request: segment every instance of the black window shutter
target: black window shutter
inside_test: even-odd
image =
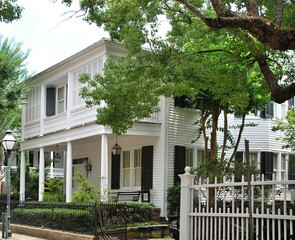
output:
[[[186,153],[186,148],[182,146],[175,146],[174,157],[174,184],[176,184],[180,182],[179,174],[183,174],[184,172],[185,165]]]
[[[289,154],[288,169],[288,180],[295,180],[295,154]],[[289,187],[289,189],[295,189],[295,185],[294,184],[290,184]]]
[[[120,189],[120,155],[118,154],[116,155],[112,154],[112,161],[111,178],[111,189]]]
[[[243,162],[243,152],[241,151],[237,151],[235,155],[235,161],[241,163]]]
[[[273,172],[273,164],[274,154],[271,152],[261,152],[261,174],[264,174],[265,178],[265,179],[272,180]]]
[[[55,115],[56,98],[56,88],[50,87],[48,89],[47,87],[46,98],[46,116],[51,116]]]
[[[142,188],[147,189],[152,189],[153,185],[153,146],[145,146],[143,147],[142,148],[142,178],[141,180]]]
[[[34,165],[34,152],[33,151],[29,151],[29,161],[30,167],[33,167]]]

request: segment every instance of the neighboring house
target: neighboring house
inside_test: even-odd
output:
[[[101,183],[103,189],[106,185],[109,191],[114,193],[118,191],[138,191],[142,188],[150,188],[150,201],[157,207],[161,208],[161,217],[167,216],[167,210],[166,194],[168,187],[179,181],[178,173],[183,173],[185,165],[195,166],[202,161],[204,149],[202,139],[192,143],[196,137],[198,129],[194,124],[198,118],[197,110],[182,107],[171,98],[160,98],[160,111],[137,123],[125,134],[121,136],[114,135],[109,127],[96,124],[96,107],[88,108],[78,94],[82,86],[78,79],[80,73],[102,73],[104,64],[107,59],[113,57],[119,57],[125,54],[126,50],[119,44],[103,39],[98,42],[57,64],[34,76],[28,83],[32,88],[28,95],[28,104],[23,107],[22,122],[21,163],[22,168],[20,197],[24,200],[24,167],[25,152],[29,152],[29,156],[31,164],[40,168],[39,190],[39,200],[43,200],[44,184],[44,160],[48,154],[54,157],[57,151],[60,156],[59,163],[54,163],[56,167],[64,169],[64,188],[67,202],[71,201],[73,191],[77,190],[77,184],[71,180],[75,172],[82,172],[93,183]],[[278,176],[287,169],[287,151],[281,149],[281,143],[275,139],[275,134],[271,130],[272,118],[249,117],[247,121],[254,121],[260,124],[257,128],[246,128],[243,137],[250,140],[251,159],[257,160],[258,165],[264,158],[271,159],[276,163],[277,168],[273,168]],[[288,107],[287,103],[282,105],[273,104],[275,116],[284,115]],[[120,155],[112,155],[112,148],[117,142],[123,150]],[[231,115],[232,124],[240,120]],[[243,143],[240,150],[243,151]]]

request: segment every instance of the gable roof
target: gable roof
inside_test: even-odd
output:
[[[39,78],[57,69],[79,57],[84,55],[101,46],[105,44],[112,45],[122,46],[121,44],[117,43],[114,42],[106,38],[102,38],[102,39],[95,43],[78,52],[71,56],[52,66],[42,71],[31,77],[28,81],[29,82],[30,82]]]

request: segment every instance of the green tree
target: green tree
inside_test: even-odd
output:
[[[220,35],[216,32],[210,32],[205,36],[202,31],[197,36],[188,28],[180,32],[176,31],[170,34],[169,44],[158,42],[157,47],[162,50],[156,52],[150,51],[143,51],[134,58],[132,54],[119,59],[110,59],[104,70],[104,76],[96,75],[91,79],[89,75],[85,74],[80,77],[81,81],[88,84],[82,90],[81,95],[85,98],[88,105],[98,105],[104,100],[108,106],[97,109],[97,123],[112,127],[113,131],[118,134],[124,133],[135,122],[150,115],[152,111],[157,111],[159,96],[165,96],[172,97],[185,95],[191,106],[201,110],[201,117],[200,124],[206,146],[209,139],[206,134],[206,126],[210,126],[211,130],[210,138],[211,154],[212,159],[217,157],[217,136],[219,115],[223,109],[226,121],[227,113],[237,113],[244,116],[250,112],[254,112],[262,108],[269,100],[268,90],[265,86],[257,65],[250,63],[241,64],[248,61],[247,54],[248,49],[241,46],[241,41],[233,35]],[[224,129],[223,157],[229,138],[228,125],[225,120]],[[216,41],[214,45],[205,40],[210,33],[210,40]],[[207,52],[208,48],[215,49]],[[244,127],[241,127],[240,135]],[[235,50],[239,48],[239,53]],[[237,140],[236,149],[239,142]],[[196,119],[200,116],[196,115]]]
[[[143,44],[148,44],[153,45],[157,39],[163,14],[168,19],[171,26],[171,32],[178,32],[180,33],[188,28],[194,33],[200,33],[200,23],[205,26],[212,31],[218,31],[219,34],[233,34],[240,39],[245,47],[249,47],[249,52],[247,55],[249,62],[256,62],[271,92],[271,99],[276,102],[281,103],[295,95],[294,70],[294,59],[293,51],[295,48],[295,23],[294,18],[295,6],[293,1],[271,0],[260,1],[256,0],[243,0],[239,1],[233,0],[200,0],[196,1],[184,0],[170,0],[172,1],[160,0],[155,1],[147,0],[132,0],[128,1],[124,0],[113,1],[107,0],[80,0],[81,11],[83,11],[85,20],[98,26],[103,26],[110,34],[111,38],[123,42],[132,55],[140,52]],[[73,0],[60,0],[69,6]],[[157,52],[162,49],[154,47],[152,51]],[[211,41],[209,36],[206,41]],[[198,41],[198,37],[192,39]],[[198,42],[202,47],[202,41]],[[209,29],[205,34],[208,34]]]
[[[1,0],[0,3],[0,22],[9,23],[15,20],[17,20],[21,18],[21,15],[23,8],[17,4],[17,0]]]
[[[20,108],[21,104],[25,102],[24,94],[26,90],[25,81],[28,77],[25,61],[28,55],[28,52],[23,52],[21,48],[23,44],[13,41],[15,40],[4,39],[0,36],[0,129],[4,130],[0,134],[1,140],[5,134],[6,129],[16,129],[20,127],[21,114],[21,110]]]
[[[283,148],[287,148],[293,150],[291,151],[295,151],[295,111],[293,110],[289,110],[287,113],[286,120],[277,120],[276,125],[271,129],[274,131],[279,131],[284,132],[284,137],[280,138],[284,143],[284,144]]]

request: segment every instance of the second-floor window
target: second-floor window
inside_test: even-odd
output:
[[[61,113],[65,111],[66,107],[65,102],[66,104],[65,98],[66,94],[65,90],[65,86],[58,88],[57,91],[57,113]]]
[[[66,85],[56,88],[57,87],[48,87],[46,91],[46,116],[52,116],[56,114],[61,113],[66,111],[66,106],[67,102],[66,99],[67,95],[66,91],[67,89]]]

